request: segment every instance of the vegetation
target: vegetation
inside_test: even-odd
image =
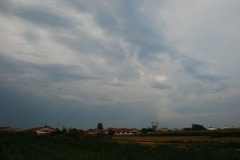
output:
[[[102,123],[98,123],[97,128],[99,130],[103,130],[103,124]]]
[[[206,129],[203,125],[197,124],[192,124],[192,130],[206,130]]]
[[[147,135],[154,136],[207,136],[215,138],[220,137],[240,137],[240,129],[223,129],[221,130],[216,130],[212,131],[206,130],[191,130],[175,131],[159,132],[154,132]]]
[[[215,160],[236,159],[240,159],[240,150],[239,152],[240,143],[235,142],[217,143],[208,142],[208,143],[203,142],[195,143],[169,143],[159,144],[155,146],[143,145],[136,143],[121,143],[110,136],[103,135],[97,136],[90,136],[84,135],[80,136],[50,135],[38,136],[34,134],[21,133],[12,133],[2,132],[0,135],[0,159],[15,160],[43,160],[41,159],[48,160],[58,159],[85,160],[89,159],[106,160],[155,160],[163,159],[171,160],[180,159],[189,160],[187,159],[195,160],[210,159]],[[77,130],[73,129],[70,132],[75,135]]]

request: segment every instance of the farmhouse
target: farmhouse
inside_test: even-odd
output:
[[[155,130],[158,132],[164,132],[168,131],[168,128],[159,128]]]
[[[212,130],[210,131],[214,130],[217,130],[217,128],[212,127],[208,127],[207,130]]]
[[[104,134],[104,131],[103,130],[95,129],[89,129],[85,131],[87,134],[91,135]]]
[[[102,130],[96,129],[89,129],[85,131],[86,133],[90,135],[103,134],[107,134],[122,135],[134,135],[139,133],[139,130],[134,128],[107,128]]]
[[[54,129],[48,126],[46,126],[42,127],[32,128],[25,131],[31,133],[37,133],[35,134],[42,135],[51,134],[57,131],[55,130],[57,129]]]
[[[139,134],[139,130],[135,128],[113,128],[112,130],[115,134],[116,135],[134,135]]]

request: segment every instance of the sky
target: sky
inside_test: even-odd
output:
[[[160,127],[176,128],[189,127],[194,123],[202,124],[206,127],[240,126],[240,28],[240,0],[104,0],[1,0],[0,6],[0,126],[8,126],[26,128],[48,125],[60,128],[64,126],[68,128],[74,127],[84,129],[97,127],[97,123],[102,123],[104,127],[117,127],[140,128],[151,126],[151,122],[158,122]]]

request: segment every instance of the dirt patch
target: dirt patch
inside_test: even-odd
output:
[[[222,143],[227,142],[240,142],[240,137],[214,138],[206,136],[171,136],[167,137],[167,136],[162,137],[156,136],[113,136],[113,140],[114,139],[121,143],[125,143],[130,142],[149,145],[154,145],[162,143],[188,143],[207,142],[218,142]]]

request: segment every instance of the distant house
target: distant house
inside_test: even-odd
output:
[[[217,130],[217,128],[212,127],[208,127],[207,130]]]
[[[173,128],[172,131],[183,131],[183,129],[182,128],[178,129],[180,128]]]
[[[14,132],[21,131],[19,128],[17,129],[10,127],[0,127],[0,132]]]
[[[164,132],[168,131],[168,128],[159,128],[155,130],[158,132]]]
[[[134,128],[109,128],[101,130],[97,129],[89,129],[85,131],[86,133],[90,135],[103,134],[107,134],[122,135],[134,135],[139,133],[139,130]]]
[[[31,128],[31,129],[26,130],[26,132],[33,133],[35,133],[39,135],[44,135],[51,134],[57,131],[57,130],[52,128],[48,126],[44,126],[44,127]]]
[[[89,129],[85,131],[87,134],[91,135],[104,134],[105,134],[104,130],[96,129]]]
[[[135,128],[113,128],[112,131],[113,131],[115,135],[134,135],[139,134],[139,130]]]

